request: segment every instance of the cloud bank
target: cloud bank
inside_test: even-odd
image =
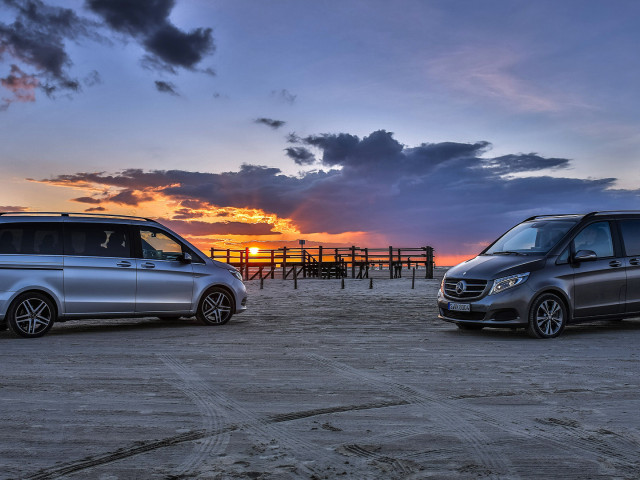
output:
[[[144,67],[176,74],[181,69],[213,73],[209,68],[197,70],[200,62],[215,51],[212,30],[208,28],[197,28],[189,32],[182,31],[168,20],[175,5],[175,0],[154,0],[140,1],[86,0],[85,7],[89,12],[95,14],[102,22],[78,13],[73,9],[49,5],[41,0],[0,0],[0,4],[15,15],[14,21],[7,24],[0,22],[0,59],[12,58],[11,71],[8,76],[0,79],[2,85],[11,95],[3,96],[0,110],[6,110],[11,103],[35,101],[35,88],[39,89],[51,98],[59,94],[75,93],[81,91],[81,83],[72,73],[73,62],[68,53],[68,43],[81,44],[86,41],[110,43],[115,33],[126,39],[132,39],[141,45],[146,52],[142,62]],[[85,74],[84,84],[89,87],[101,82],[99,72],[94,70]],[[155,83],[159,91],[170,93],[176,89],[162,89]]]
[[[225,207],[260,209],[291,220],[302,234],[322,232],[335,234],[358,231],[381,235],[394,244],[417,245],[433,245],[443,254],[474,253],[479,243],[489,241],[514,224],[533,214],[584,212],[592,210],[640,208],[640,191],[617,190],[614,178],[580,179],[557,176],[571,164],[568,159],[543,157],[534,153],[522,153],[491,157],[486,156],[491,146],[489,142],[461,143],[454,142],[426,143],[411,147],[402,144],[389,132],[380,129],[362,138],[348,133],[326,134],[289,138],[300,144],[286,153],[298,163],[317,168],[295,177],[286,175],[276,168],[245,164],[238,171],[213,173],[173,170],[146,171],[131,169],[111,174],[103,172],[62,175],[40,181],[67,187],[94,189],[117,189],[118,194],[88,200],[76,199],[91,204],[119,203],[134,206],[144,201],[161,198],[181,203],[180,218],[189,220],[191,209]]]

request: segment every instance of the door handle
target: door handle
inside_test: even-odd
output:
[[[635,266],[640,265],[640,259],[637,258],[633,258],[629,260],[629,262],[630,264]]]
[[[616,260],[609,262],[609,264],[612,267],[618,267],[622,266],[622,263],[619,261]]]
[[[130,262],[126,261],[120,261],[119,263],[118,261],[116,265],[119,267],[130,267],[132,264]]]
[[[155,264],[151,262],[146,262],[141,265],[144,268],[155,268]]]

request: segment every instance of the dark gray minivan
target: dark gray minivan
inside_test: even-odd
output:
[[[459,328],[468,330],[486,327],[511,328],[525,328],[530,336],[537,338],[553,338],[561,334],[567,324],[595,320],[608,320],[640,316],[640,211],[602,211],[585,214],[549,215],[531,217],[509,230],[474,258],[449,269],[443,279],[438,295],[439,318],[456,324]]]

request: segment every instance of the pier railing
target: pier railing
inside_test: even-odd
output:
[[[434,260],[434,250],[431,246],[401,248],[389,246],[388,248],[362,248],[357,246],[334,248],[319,246],[307,248],[291,248],[285,247],[270,250],[236,249],[210,249],[210,258],[236,266],[246,280],[257,278],[275,278],[276,272],[281,270],[282,278],[286,279],[292,276],[296,278],[335,278],[352,276],[350,278],[369,278],[370,268],[388,269],[390,278],[401,278],[403,268],[411,269],[424,266],[426,278],[433,278]]]

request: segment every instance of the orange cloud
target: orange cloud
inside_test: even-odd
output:
[[[0,78],[0,84],[5,88],[11,92],[13,96],[10,98],[3,97],[4,103],[4,108],[6,109],[10,103],[19,102],[35,102],[35,90],[39,84],[38,80],[35,76],[25,73],[16,65],[11,65],[11,73],[5,78]]]

